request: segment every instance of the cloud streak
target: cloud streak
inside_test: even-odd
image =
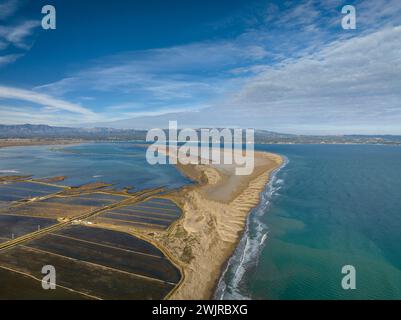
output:
[[[5,3],[0,3],[0,20],[3,20],[11,16],[16,12],[19,7],[20,4],[18,0],[10,0],[8,1],[3,2]]]
[[[8,55],[0,56],[0,67],[1,67],[8,64],[15,62],[18,58],[22,56],[21,54],[10,54]]]
[[[11,0],[0,3],[0,21],[2,21],[2,25],[0,25],[0,51],[7,50],[7,54],[0,56],[0,67],[10,64],[16,61],[20,57],[24,54],[20,52],[29,50],[32,45],[29,41],[29,39],[40,24],[40,22],[35,20],[28,20],[22,21],[19,18],[16,23],[12,23],[14,15],[21,5],[20,0]],[[9,51],[18,51],[13,53]],[[11,23],[8,21],[10,17]]]
[[[30,45],[26,43],[26,39],[31,36],[35,28],[37,28],[40,24],[40,22],[35,20],[29,20],[20,24],[12,26],[0,26],[0,36],[5,43],[11,44],[16,47],[22,49],[29,49]]]
[[[25,101],[29,102],[53,109],[66,111],[87,116],[94,116],[94,113],[90,110],[79,105],[68,102],[60,99],[54,98],[48,95],[39,93],[33,91],[14,88],[10,87],[0,86],[0,99],[9,99],[14,100]]]

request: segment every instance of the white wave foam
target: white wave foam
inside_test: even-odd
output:
[[[285,158],[284,164],[272,174],[270,181],[261,195],[261,200],[258,206],[252,211],[247,220],[245,231],[233,255],[228,261],[227,266],[220,279],[215,294],[215,298],[220,300],[227,299],[241,300],[250,299],[249,295],[241,290],[241,282],[249,268],[256,267],[261,252],[266,242],[268,235],[268,228],[261,220],[267,211],[272,197],[281,187],[276,184],[282,185],[284,181],[276,178],[278,172],[287,165],[289,161]],[[230,278],[227,283],[226,277]]]
[[[0,170],[0,173],[12,173],[16,174],[20,173],[20,171],[16,169],[12,169],[8,170]]]
[[[268,232],[266,232],[262,237],[261,241],[260,241],[259,245],[262,245],[260,246],[264,245],[265,242],[267,238]]]

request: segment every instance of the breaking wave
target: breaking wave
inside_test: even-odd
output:
[[[265,215],[268,210],[272,196],[279,190],[284,182],[282,179],[277,179],[277,173],[289,163],[286,157],[281,167],[275,170],[272,174],[269,182],[264,190],[261,194],[261,199],[257,207],[251,211],[248,217],[244,233],[233,255],[229,260],[225,269],[218,283],[214,298],[220,300],[228,299],[241,300],[245,300],[251,298],[242,284],[246,272],[257,266],[260,254],[264,247],[268,233],[268,227],[263,223],[261,218]]]
[[[15,169],[11,169],[9,170],[0,170],[0,174],[4,174],[3,173],[7,174],[11,173],[16,174],[20,173],[20,171]]]

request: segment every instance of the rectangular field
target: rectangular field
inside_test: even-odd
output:
[[[69,218],[83,214],[92,210],[100,208],[106,205],[110,205],[125,199],[125,197],[98,193],[79,196],[61,197],[57,196],[42,200],[39,201],[29,202],[16,206],[10,206],[6,208],[0,208],[0,214],[9,214],[51,218]]]
[[[11,215],[0,215],[0,242],[4,242],[10,239],[14,236],[16,238],[23,235],[36,231],[39,227],[42,229],[57,223],[57,220],[51,219],[32,217],[19,216]]]
[[[150,279],[88,263],[63,256],[43,252],[33,248],[19,246],[4,252],[0,253],[0,266],[40,279],[42,279],[41,269],[45,265],[51,265],[55,267],[56,273],[57,285],[68,289],[75,294],[73,298],[92,299],[162,299],[175,286],[164,282]],[[12,292],[0,290],[0,298],[5,299],[20,298],[26,296],[26,277],[21,275],[14,275],[13,283],[17,285]],[[34,298],[39,298],[46,293],[42,292],[41,284],[38,280],[37,284],[31,282],[29,285]],[[8,281],[6,277],[10,274],[0,272],[0,282],[3,283]],[[60,287],[52,291],[59,291]]]
[[[176,283],[180,280],[180,275],[178,271],[168,260],[163,257],[152,255],[148,253],[115,247],[94,242],[57,234],[49,234],[33,241],[26,245],[29,247],[42,250],[46,252],[64,256],[102,266],[127,272],[133,274],[154,279],[158,279],[165,282]]]
[[[5,299],[12,300],[16,299],[21,300],[21,299],[26,300],[65,300],[90,299],[88,296],[59,287],[55,290],[42,290],[40,277],[38,278],[18,272],[14,269],[10,269],[0,266],[0,279],[1,285],[0,296],[0,300]]]
[[[175,221],[180,218],[182,211],[173,201],[161,198],[153,198],[134,205],[120,207],[106,212],[95,219],[95,222],[117,225],[137,227],[141,228],[148,227],[146,228],[166,229]]]
[[[83,194],[78,196],[58,197],[50,198],[44,201],[47,203],[53,203],[67,205],[73,205],[91,207],[98,207],[107,206],[124,200],[127,197],[117,195],[113,195],[100,193],[94,193],[90,194]]]
[[[38,197],[42,197],[48,195],[58,192],[62,190],[60,187],[51,186],[38,183],[30,182],[15,182],[17,183],[0,184],[0,202],[10,202],[30,199]]]
[[[157,248],[148,242],[132,236],[126,233],[122,232],[115,232],[110,230],[99,228],[90,228],[82,226],[78,225],[63,229],[57,232],[58,235],[66,236],[82,240],[90,241],[95,242],[102,245],[111,246],[118,248],[123,249],[140,252],[154,256],[164,257],[164,254]]]

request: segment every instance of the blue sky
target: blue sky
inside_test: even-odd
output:
[[[341,134],[346,133],[380,133],[401,134],[401,0],[385,0],[344,1],[340,0],[242,1],[169,0],[165,1],[82,1],[0,0],[0,123],[7,124],[31,123],[70,126],[104,126],[128,128],[166,127],[169,120],[177,120],[180,126],[252,127],[284,132]],[[45,3],[54,5],[57,11],[57,30],[43,30],[40,25],[42,7]],[[357,30],[341,29],[341,8],[347,4],[355,5],[357,12]]]

